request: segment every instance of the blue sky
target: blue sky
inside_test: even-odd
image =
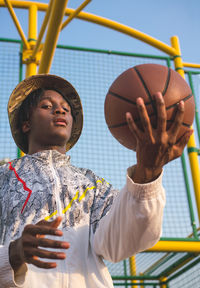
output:
[[[158,39],[170,45],[170,37],[174,35],[178,35],[180,39],[180,44],[184,62],[189,62],[200,63],[200,41],[199,37],[200,19],[199,15],[200,7],[200,1],[196,0],[167,0],[169,1],[154,0],[150,1],[146,0],[134,1],[136,0],[93,0],[85,9],[85,11],[105,17],[124,24],[141,31]],[[60,44],[106,49],[153,54],[162,54],[160,51],[130,37],[104,27],[78,20],[73,20],[61,33],[58,42]],[[19,38],[17,31],[5,8],[0,8],[0,22],[1,28],[0,37]],[[17,9],[16,12],[25,33],[27,34],[27,26],[28,20],[26,11],[21,11]],[[68,7],[73,8],[77,7],[84,1],[76,0],[68,0]],[[42,21],[43,13],[39,17],[39,26]],[[50,1],[39,1],[47,3]]]

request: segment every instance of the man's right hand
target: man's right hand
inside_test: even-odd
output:
[[[49,269],[54,268],[57,266],[56,262],[48,262],[39,260],[39,258],[53,259],[57,259],[61,260],[66,258],[66,254],[63,252],[59,252],[49,251],[40,247],[62,249],[68,249],[71,245],[67,242],[59,241],[46,238],[46,235],[62,236],[63,232],[57,228],[62,221],[62,217],[58,216],[54,221],[50,222],[43,220],[33,225],[32,224],[26,225],[22,233],[22,236],[16,240],[10,243],[9,252],[9,257],[10,263],[14,271],[18,270],[23,263],[29,263],[34,265],[40,268]]]

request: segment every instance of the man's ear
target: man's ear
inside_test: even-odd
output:
[[[28,121],[24,121],[22,125],[22,132],[25,133],[29,132],[30,130],[30,122]]]

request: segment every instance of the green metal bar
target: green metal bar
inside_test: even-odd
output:
[[[184,71],[187,75],[188,73],[195,74],[200,74],[200,71],[195,71],[189,70],[191,71],[184,70]]]
[[[158,275],[156,276],[159,278],[164,277],[168,277],[171,273],[172,275],[172,270],[176,267],[180,265],[184,262],[188,260],[190,261],[191,260],[195,258],[196,256],[197,258],[197,255],[189,253],[183,256],[183,257],[179,259],[171,265],[164,270]]]
[[[126,260],[123,261],[124,271],[124,275],[127,276],[127,269],[126,264]],[[124,284],[127,284],[127,280],[126,279]]]
[[[200,257],[193,262],[185,267],[180,271],[175,274],[169,278],[168,279],[167,281],[168,283],[172,280],[178,277],[192,268],[200,262]]]
[[[114,283],[116,282],[112,283],[115,285],[113,286],[120,286],[125,285],[126,287],[131,286],[152,286],[154,288],[155,286],[155,288],[159,286],[156,286],[160,284],[156,283],[156,284],[153,282],[139,283],[129,283],[125,284],[121,283]]]
[[[124,280],[158,280],[158,277],[156,276],[147,275],[143,275],[139,276],[141,275],[129,276],[122,276],[114,275],[113,274],[112,279],[117,281]]]
[[[188,238],[176,238],[166,237],[162,237],[161,236],[160,241],[175,241],[190,242],[195,242],[199,240],[200,242],[200,239]],[[147,252],[146,250],[145,252]],[[152,252],[151,250],[150,252]]]
[[[171,61],[170,57],[167,57],[167,65],[170,69],[171,65]]]
[[[141,54],[128,52],[116,51],[111,50],[97,49],[88,48],[72,46],[61,45],[57,45],[57,48],[64,49],[80,51],[87,52],[91,52],[107,54],[111,54],[125,56],[132,56],[137,57],[150,58],[164,60],[170,60],[170,57],[164,56],[153,55]]]
[[[0,42],[8,42],[17,43],[21,43],[21,40],[14,39],[4,38],[0,38]]]
[[[149,275],[155,271],[162,265],[166,263],[173,258],[173,257],[177,255],[177,253],[169,253],[165,255],[154,264],[149,268],[145,271],[142,273],[145,275]]]
[[[195,103],[195,118],[197,129],[198,137],[200,142],[200,122],[198,112],[198,106],[196,100],[194,88],[193,82],[191,74],[191,72],[188,72],[188,77],[190,86],[194,97]]]
[[[184,153],[183,153],[181,157],[182,166],[184,175],[184,179],[186,188],[186,192],[189,208],[191,224],[192,226],[194,238],[196,240],[198,240],[197,228],[196,225],[195,220],[193,207],[191,195],[190,190],[189,181],[187,173],[187,169],[186,164]]]

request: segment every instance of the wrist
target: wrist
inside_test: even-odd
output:
[[[21,255],[20,252],[20,239],[18,239],[10,243],[9,248],[9,261],[12,268],[15,272],[24,264],[24,260],[23,260]]]
[[[151,182],[157,179],[160,175],[162,171],[162,168],[157,169],[153,169],[144,167],[137,165],[136,165],[132,175],[131,177],[134,182],[139,184],[143,184]]]

